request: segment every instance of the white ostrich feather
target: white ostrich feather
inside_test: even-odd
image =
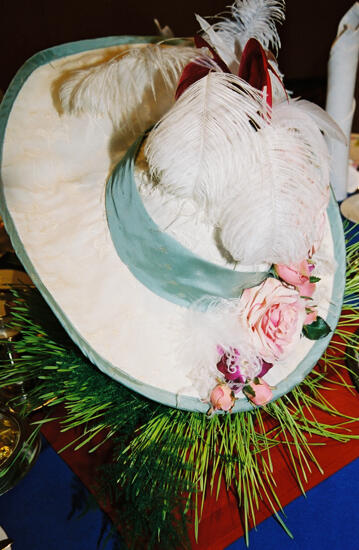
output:
[[[296,105],[306,113],[311,116],[318,126],[326,135],[343,143],[346,144],[347,141],[345,136],[339,125],[336,122],[327,112],[317,105],[313,103],[306,100],[301,99],[296,101]]]
[[[253,154],[257,143],[255,127],[259,127],[264,123],[263,114],[263,97],[261,93],[234,75],[218,72],[212,72],[195,83],[186,90],[176,103],[150,133],[145,150],[151,173],[167,189],[179,198],[187,198],[195,200],[200,207],[206,209],[210,216],[215,218],[229,187],[234,184],[233,180],[238,177],[236,154],[241,155],[242,149],[247,148],[252,144]]]
[[[195,16],[197,20],[200,25],[202,30],[206,36],[207,41],[212,45],[218,54],[221,58],[226,64],[233,74],[238,74],[239,63],[238,58],[239,60],[240,55],[237,56],[237,50],[235,41],[231,44],[226,44],[218,32],[216,32],[213,28],[205,19],[200,16],[196,14]]]
[[[221,225],[221,238],[224,246],[237,261],[250,264],[262,261],[273,263],[290,264],[306,258],[311,247],[318,238],[319,224],[315,222],[326,207],[329,196],[329,158],[325,141],[318,127],[312,118],[291,101],[273,107],[271,123],[257,131],[258,142],[254,156],[251,150],[246,151],[238,160],[243,177],[241,183],[228,198],[223,207]]]
[[[271,83],[272,91],[272,100],[273,104],[280,103],[288,98],[288,94],[284,87],[283,79],[283,75],[280,71],[276,62],[271,59],[268,62],[270,68],[269,73]]]
[[[155,122],[170,108],[174,101],[174,95],[180,75],[185,65],[199,55],[197,49],[174,46],[170,47],[150,44],[143,47],[133,48],[105,63],[99,65],[74,72],[70,78],[62,85],[59,94],[63,110],[67,113],[79,115],[89,113],[93,115],[108,114],[117,129],[132,128],[135,132],[142,131]]]
[[[285,17],[284,12],[284,0],[236,0],[231,7],[231,15],[233,20],[224,18],[213,25],[213,30],[218,34],[220,39],[227,45],[227,48],[233,51],[235,39],[239,40],[242,50],[247,42],[251,38],[256,38],[267,50],[270,46],[276,54],[280,46],[280,39],[276,27],[276,23],[282,23]]]
[[[181,336],[178,347],[179,360],[191,366],[189,377],[193,385],[199,393],[202,399],[208,399],[210,393],[216,384],[216,377],[223,378],[216,366],[221,356],[218,347],[229,353],[234,349],[239,350],[244,363],[248,365],[243,371],[250,379],[258,375],[262,367],[261,362],[257,358],[255,350],[249,346],[246,336],[238,319],[240,308],[239,300],[214,300],[205,313],[194,308],[188,309],[183,316],[182,324],[178,332]]]

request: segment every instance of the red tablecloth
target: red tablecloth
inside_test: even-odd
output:
[[[199,535],[197,545],[194,539],[193,529],[190,535],[193,548],[212,550],[217,550],[225,547],[243,535],[243,530],[237,506],[237,501],[234,492],[228,491],[223,486],[217,499],[208,492],[199,529]],[[309,489],[316,485],[359,456],[359,440],[354,440],[344,443],[312,437],[310,441],[324,444],[314,448],[314,453],[324,471],[323,475],[314,464],[310,464],[312,472],[308,474],[308,483],[303,482],[305,489]],[[92,491],[96,477],[96,471],[98,466],[111,460],[112,444],[109,441],[92,454],[88,453],[89,447],[85,446],[75,452],[72,447],[64,451],[61,456],[87,487]],[[291,471],[286,453],[280,446],[272,449],[272,457],[277,483],[277,493],[283,507],[302,493]],[[330,385],[329,389],[325,390],[326,397],[337,410],[352,416],[359,416],[359,396],[355,390],[351,391],[341,385]],[[62,432],[58,421],[44,424],[42,432],[57,452],[68,443],[72,441],[81,433],[81,429]],[[315,414],[318,419],[330,423],[338,423],[338,417],[332,417],[326,413],[316,410]],[[271,511],[263,504],[257,514],[257,524],[271,515]],[[347,427],[359,436],[359,421]],[[109,507],[103,507],[110,517],[114,517],[114,510]],[[64,409],[59,409],[54,416],[64,415]],[[351,384],[349,376],[345,374],[346,383]]]

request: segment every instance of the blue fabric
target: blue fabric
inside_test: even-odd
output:
[[[99,507],[86,513],[82,518],[73,507],[79,504],[75,497],[81,493],[85,500],[89,492],[47,442],[43,438],[43,447],[38,459],[32,469],[22,481],[10,491],[0,497],[0,524],[6,532],[8,536],[14,540],[13,550],[95,550],[101,534],[104,515]],[[103,545],[100,550],[110,550],[113,546],[112,542]]]
[[[306,498],[302,496],[287,505],[284,510],[286,515],[285,522],[294,535],[294,540],[291,540],[279,526],[272,516],[258,526],[257,531],[252,530],[250,534],[250,550],[357,550],[359,546],[358,537],[359,515],[359,459],[357,459],[309,491]],[[243,537],[229,546],[225,550],[245,550],[246,548]]]
[[[351,222],[343,217],[342,218],[346,225],[346,237],[348,245],[353,245],[359,243],[359,236],[358,225]],[[346,305],[354,308],[359,309],[359,290],[357,287],[350,296],[346,300]]]
[[[81,518],[67,519],[73,507],[72,503],[76,476],[72,472],[52,448],[46,445],[42,451],[36,464],[26,477],[11,491],[0,497],[0,524],[11,538],[15,539],[14,550],[96,550],[102,524],[102,513],[99,509],[89,512]],[[266,520],[250,533],[250,550],[342,550],[358,548],[359,503],[359,458],[309,491],[306,499],[301,496],[285,507],[286,523],[293,533],[295,538],[291,540],[272,517]],[[243,538],[228,546],[226,550],[246,550]],[[109,541],[101,550],[114,550],[113,543]]]

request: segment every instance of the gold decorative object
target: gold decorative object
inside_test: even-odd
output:
[[[0,495],[6,492],[18,483],[30,469],[36,460],[41,446],[39,435],[32,437],[32,431],[26,421],[18,416],[13,411],[4,409],[0,411]]]

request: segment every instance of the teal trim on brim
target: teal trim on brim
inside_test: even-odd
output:
[[[186,396],[179,396],[175,394],[141,382],[122,371],[100,356],[76,330],[42,282],[27,254],[20,239],[5,200],[3,182],[0,180],[0,212],[16,253],[33,281],[69,335],[84,354],[102,371],[117,381],[148,398],[169,406],[194,411],[207,412],[209,406],[203,403],[197,398]],[[161,40],[157,37],[146,37],[123,36],[81,41],[54,47],[39,53],[28,60],[15,76],[0,106],[0,140],[1,144],[0,163],[2,158],[3,144],[8,120],[16,98],[27,79],[37,68],[52,61],[83,52],[98,49],[124,44],[147,43],[154,43]],[[341,311],[345,280],[345,249],[343,229],[338,208],[333,198],[331,198],[328,211],[337,264],[330,306],[326,321],[333,330],[337,324]],[[306,356],[298,365],[296,369],[285,379],[281,381],[273,392],[273,401],[288,392],[302,380],[310,372],[329,344],[330,335],[326,339],[317,341]],[[234,412],[253,409],[253,405],[244,398],[236,401]]]
[[[134,177],[134,166],[136,155],[145,136],[137,139],[114,169],[106,185],[106,211],[108,224],[114,246],[120,258],[139,281],[157,295],[180,306],[206,310],[209,304],[216,298],[232,299],[240,297],[243,289],[256,286],[268,277],[268,272],[241,272],[214,264],[201,258],[159,228],[148,214],[137,189]]]

